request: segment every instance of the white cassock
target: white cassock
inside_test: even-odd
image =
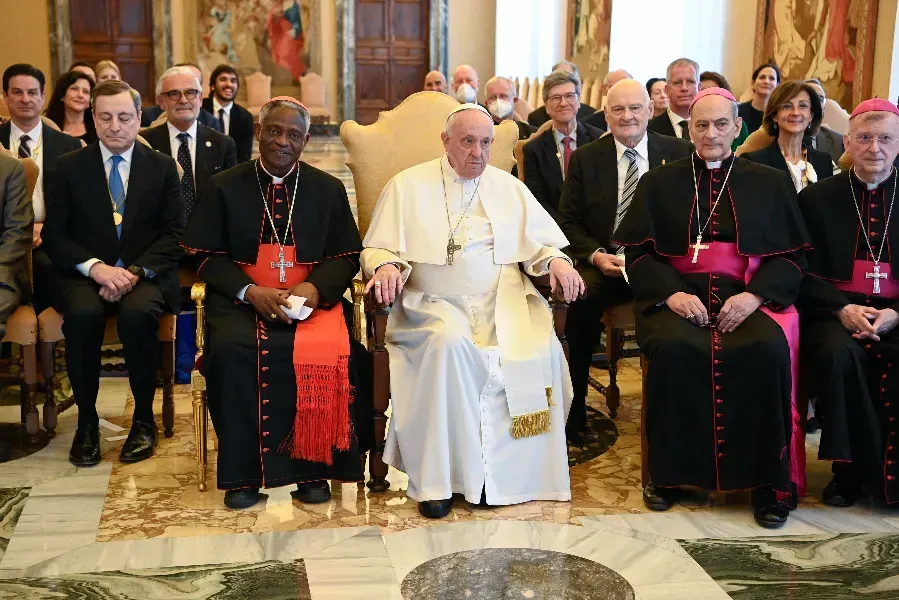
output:
[[[559,249],[569,244],[560,229],[520,180],[489,165],[478,180],[462,180],[444,157],[402,171],[389,182],[382,193],[363,244],[362,269],[368,278],[385,262],[401,267],[405,287],[391,310],[387,327],[392,411],[384,460],[409,475],[408,496],[419,502],[449,498],[454,493],[462,493],[469,502],[478,503],[484,489],[488,504],[499,505],[538,500],[571,500],[564,425],[573,395],[566,360],[554,332],[550,307],[522,271],[534,276],[547,275],[551,259],[565,256]],[[511,431],[512,426],[538,414],[549,419],[549,430],[538,434]],[[447,265],[447,244],[451,227],[462,220],[453,238],[462,251],[456,251],[453,264]]]

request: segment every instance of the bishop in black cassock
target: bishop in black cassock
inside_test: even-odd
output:
[[[824,491],[824,503],[847,507],[869,493],[888,503],[899,503],[899,336],[895,327],[899,321],[899,255],[899,223],[890,217],[896,200],[897,176],[893,162],[899,148],[899,109],[887,101],[874,99],[861,103],[851,116],[847,147],[855,163],[852,169],[807,188],[799,196],[800,207],[808,225],[813,248],[808,254],[808,274],[803,282],[798,306],[803,310],[803,353],[813,374],[811,395],[818,397],[817,413],[822,424],[819,459],[833,461],[834,478]],[[877,137],[893,140],[889,143],[873,142]]]
[[[799,292],[807,237],[791,183],[784,173],[733,156],[729,147],[741,124],[734,114],[735,99],[725,90],[711,87],[698,95],[691,110],[691,134],[698,153],[649,171],[639,182],[634,200],[613,241],[626,247],[626,269],[635,298],[637,339],[648,361],[646,422],[651,482],[643,492],[648,508],[666,511],[680,494],[678,486],[687,485],[718,491],[753,489],[756,521],[764,527],[782,527],[788,516],[788,506],[780,500],[792,491],[791,476],[800,494],[804,492],[802,439],[793,439],[798,427],[794,402],[795,353],[798,349],[798,316],[792,306]]]
[[[274,99],[261,111],[256,133],[262,159],[242,164],[210,179],[181,242],[186,248],[198,251],[204,259],[197,273],[208,288],[207,313],[208,347],[202,367],[207,383],[210,411],[219,440],[218,487],[227,491],[226,506],[244,509],[259,500],[258,489],[297,483],[299,500],[323,503],[331,498],[326,480],[361,481],[363,456],[372,444],[370,366],[366,350],[350,338],[351,305],[342,298],[359,268],[360,238],[342,182],[298,159],[308,139],[308,114],[295,99]],[[305,297],[307,306],[317,306],[308,320],[289,319],[284,312],[289,295]]]

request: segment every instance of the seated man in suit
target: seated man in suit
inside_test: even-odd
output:
[[[28,287],[27,256],[31,244],[34,215],[31,200],[27,194],[25,169],[19,161],[5,153],[0,153],[0,232],[0,340],[5,336],[7,319],[18,306]]]
[[[479,90],[479,77],[475,69],[470,65],[462,64],[455,69],[452,81],[453,96],[461,103],[477,103]]]
[[[564,179],[572,152],[577,148],[597,139],[602,135],[602,131],[578,121],[576,117],[580,102],[581,83],[577,76],[567,71],[557,70],[548,76],[544,82],[543,99],[553,123],[551,127],[524,145],[525,183],[531,192],[556,221],[560,224],[559,204]]]
[[[531,125],[538,128],[546,122],[550,120],[550,117],[545,106],[533,110],[527,117],[527,121]],[[580,81],[580,76],[578,68],[574,63],[566,60],[562,60],[554,65],[552,71],[562,70],[574,74]],[[597,111],[588,104],[581,104],[578,110],[577,119],[582,120],[595,113]]]
[[[182,168],[181,193],[185,205],[186,223],[196,205],[198,189],[202,189],[212,175],[237,165],[235,141],[227,136],[197,122],[201,104],[201,83],[187,67],[174,67],[164,72],[157,83],[157,103],[165,109],[167,120],[165,124],[146,130],[142,135],[153,148],[176,159]]]
[[[644,85],[632,79],[624,79],[609,89],[606,104],[611,135],[604,136],[598,141],[579,149],[572,154],[560,204],[563,231],[570,242],[569,251],[578,262],[578,269],[587,287],[586,299],[573,303],[569,309],[567,334],[570,345],[570,370],[574,392],[574,397],[566,428],[570,437],[582,434],[586,423],[586,398],[589,372],[593,351],[602,330],[601,315],[609,307],[632,300],[632,294],[621,269],[624,265],[623,249],[611,243],[613,233],[626,214],[640,178],[650,169],[689,156],[692,145],[685,141],[648,132],[646,128],[652,113],[652,104]]]
[[[446,78],[442,72],[437,70],[433,70],[426,75],[423,88],[423,91],[434,91],[442,93],[447,93],[447,88],[448,86]]]
[[[163,124],[163,122],[157,122],[163,115],[165,111],[163,107],[156,105],[147,108],[145,112],[149,115],[143,115],[141,121],[141,127],[146,128]],[[220,132],[224,133],[217,118],[210,112],[204,108],[201,108],[197,121],[201,124]],[[182,67],[190,70],[199,81],[203,81],[202,71],[200,70],[199,66],[192,62],[177,63],[173,67]]]
[[[666,73],[666,93],[669,98],[669,107],[667,111],[652,119],[648,125],[648,131],[664,135],[679,137],[689,141],[690,137],[688,123],[690,116],[690,106],[700,90],[699,65],[693,60],[686,58],[678,58],[668,66]]]
[[[240,87],[238,72],[228,64],[221,64],[216,67],[211,74],[209,83],[210,93],[208,97],[203,100],[202,107],[218,119],[221,132],[231,137],[235,141],[237,152],[237,162],[246,162],[250,160],[252,152],[254,136],[254,118],[250,112],[236,103],[235,99]]]
[[[3,96],[10,113],[10,121],[0,126],[0,144],[20,158],[31,158],[39,168],[39,174],[32,198],[34,218],[32,265],[34,278],[33,303],[38,313],[52,305],[56,286],[54,282],[55,269],[43,250],[41,232],[46,215],[44,191],[53,178],[58,160],[61,155],[82,148],[79,140],[49,127],[43,127],[41,117],[44,101],[45,76],[41,71],[29,64],[14,64],[7,68],[3,75]]]
[[[526,139],[538,129],[524,122],[515,120],[514,106],[517,99],[514,82],[507,78],[499,76],[495,76],[488,81],[485,87],[486,99],[486,107],[493,118],[495,124],[499,124],[505,120],[514,120],[519,129],[519,139]]]
[[[107,316],[116,316],[135,406],[132,427],[120,454],[123,462],[135,462],[152,457],[158,434],[152,409],[159,358],[158,321],[164,312],[178,312],[180,301],[176,265],[182,254],[178,241],[183,229],[184,210],[175,160],[136,142],[140,120],[140,94],[123,81],[109,80],[94,87],[91,103],[99,141],[60,158],[54,179],[47,193],[48,217],[43,230],[45,250],[58,269],[60,302],[58,308],[64,317],[63,330],[66,341],[66,363],[78,412],[78,426],[68,459],[77,466],[91,466],[100,462],[100,445],[96,404],[99,387],[101,349]]]
[[[844,151],[843,137],[825,125],[822,125],[815,136],[808,136],[808,141],[812,148],[826,152],[830,155],[834,163],[838,163]],[[821,104],[822,114],[827,104],[827,99],[825,91],[819,79],[810,79],[805,81],[816,92]]]
[[[613,71],[609,71],[604,78],[601,87],[600,85],[601,94],[600,98],[607,97],[608,93],[612,86],[623,80],[632,78],[629,72],[623,69]],[[605,131],[608,129],[606,114],[606,110],[599,110],[592,115],[583,119],[584,123]]]

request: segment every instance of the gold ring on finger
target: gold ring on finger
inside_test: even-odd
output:
[[[269,316],[273,319],[275,319],[277,317],[276,313],[273,313]]]

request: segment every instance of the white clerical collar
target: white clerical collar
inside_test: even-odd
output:
[[[131,163],[135,144],[134,141],[129,148],[118,154],[126,163]],[[113,155],[117,154],[109,150],[100,140],[99,144],[104,165]]]
[[[449,162],[448,157],[445,153],[441,160],[442,169],[445,177],[449,178],[453,182],[460,182],[464,185],[471,184],[478,180],[476,179],[465,179],[456,172]]]
[[[642,138],[633,149],[637,154],[640,157],[648,162],[648,137],[645,132]],[[616,149],[617,161],[620,162],[625,152],[629,148],[618,140],[614,139]]]
[[[40,143],[42,135],[42,120],[38,119],[37,124],[29,131],[23,131],[12,121],[10,121],[11,129],[10,140],[19,140],[23,135],[27,135],[33,144],[32,148]]]
[[[233,106],[233,101],[226,104],[220,103],[217,97],[213,93],[213,114],[218,117],[218,112],[220,109],[224,109],[225,113],[230,115],[230,112]]]
[[[861,180],[858,176],[856,172],[852,168],[851,173],[852,177],[858,181],[861,185],[865,186],[868,191],[873,191],[882,185],[892,177],[895,171],[895,167],[893,167],[888,175],[882,180],[878,182],[873,183],[869,183]]]
[[[277,177],[270,173],[266,168],[261,158],[257,161],[259,165],[265,173],[271,177],[273,181],[273,184],[278,185],[282,184],[285,179],[297,168],[298,162],[294,164],[294,165],[287,174],[283,177]]]
[[[175,138],[182,133],[187,133],[191,139],[196,140],[197,138],[197,120],[195,120],[187,131],[183,132],[169,122],[167,122],[167,125],[170,138]]]

